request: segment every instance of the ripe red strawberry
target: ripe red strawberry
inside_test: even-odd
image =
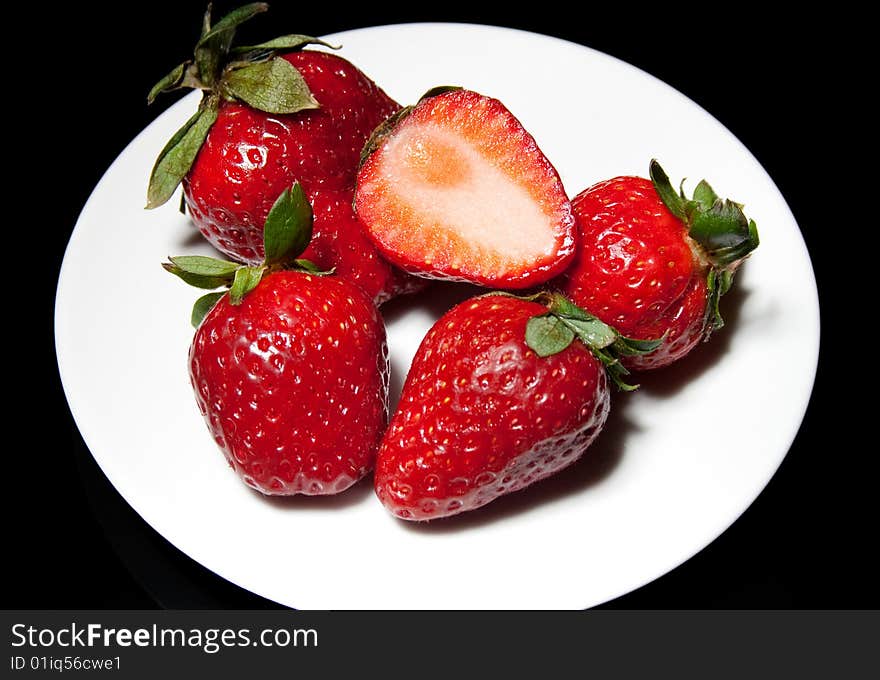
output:
[[[371,80],[348,60],[326,52],[302,50],[305,45],[324,42],[301,35],[284,36],[257,46],[231,48],[231,43],[236,26],[267,8],[260,2],[240,8],[211,26],[209,15],[193,59],[180,65],[152,89],[150,100],[163,91],[189,86],[204,90],[199,110],[163,150],[152,173],[148,195],[148,207],[155,207],[167,201],[182,180],[186,204],[196,227],[218,250],[239,261],[257,265],[263,257],[262,226],[276,196],[297,180],[309,194],[320,187],[344,188],[353,185],[361,149],[375,127],[400,107]]]
[[[302,257],[312,261],[323,270],[333,270],[336,275],[349,280],[361,287],[378,305],[398,295],[415,292],[423,288],[427,281],[406,273],[386,261],[378,252],[367,236],[352,207],[353,189],[319,189],[312,192],[311,201],[314,214],[314,232],[308,248],[303,252]]]
[[[339,277],[280,270],[267,276],[235,306],[225,294],[198,327],[189,354],[190,376],[201,411],[218,446],[245,483],[266,495],[333,494],[348,488],[372,470],[375,453],[387,421],[388,358],[384,328],[374,304],[359,288]]]
[[[660,346],[652,353],[624,358],[628,368],[642,370],[659,368],[676,362],[723,325],[718,305],[720,297],[730,288],[736,269],[759,243],[755,223],[746,219],[739,204],[719,199],[705,180],[699,183],[691,200],[673,190],[666,175],[655,160],[650,165],[651,180],[633,176],[619,177],[596,184],[575,197],[572,203],[579,230],[579,251],[574,263],[561,279],[560,288],[571,299],[631,338],[645,339],[665,336]]]
[[[460,303],[438,320],[421,343],[407,377],[400,402],[378,451],[374,481],[377,497],[395,515],[406,520],[428,520],[468,511],[550,476],[579,459],[600,432],[609,411],[609,387],[604,364],[610,367],[608,374],[619,383],[622,369],[614,356],[653,348],[657,343],[632,344],[604,324],[559,296],[537,295],[530,299],[491,294]]]
[[[320,107],[283,115],[273,115],[236,102],[222,102],[217,118],[183,184],[186,203],[195,226],[218,250],[237,260],[254,263],[262,258],[262,225],[275,197],[294,181],[299,181],[314,200],[314,191],[324,187],[339,189],[353,186],[361,149],[375,127],[400,107],[351,63],[333,54],[314,51],[303,51],[280,55],[298,70]]]
[[[561,272],[571,260],[575,245],[575,229],[570,205],[557,172],[529,134],[502,102],[467,90],[451,88],[438,88],[427,93],[415,106],[403,110],[378,129],[365,149],[365,159],[358,174],[355,206],[358,215],[382,254],[403,269],[425,277],[467,281],[496,288],[515,289],[536,285]]]
[[[227,460],[246,484],[268,495],[335,494],[351,486],[370,471],[387,422],[389,369],[385,330],[375,305],[361,288],[340,277],[286,269],[308,241],[311,217],[303,190],[297,185],[282,194],[271,210],[265,226],[267,258],[261,266],[250,266],[203,257],[175,257],[164,267],[197,287],[212,288],[231,284],[230,291],[210,294],[197,301],[192,320],[197,328],[189,353],[190,377],[197,401],[210,431]]]

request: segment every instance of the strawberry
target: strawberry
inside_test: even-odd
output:
[[[295,66],[321,107],[284,115],[271,115],[236,102],[221,103],[217,119],[183,183],[186,205],[197,228],[217,249],[235,259],[252,263],[262,258],[262,224],[275,197],[296,179],[309,194],[324,186],[337,189],[353,186],[360,151],[373,129],[399,107],[351,63],[333,54],[314,51],[287,53],[280,57]]]
[[[616,177],[596,184],[575,197],[572,203],[579,230],[579,250],[575,261],[558,282],[560,289],[571,299],[630,337],[642,339],[664,337],[659,347],[651,353],[623,359],[630,369],[646,370],[664,367],[682,358],[724,324],[719,309],[719,298],[730,289],[736,269],[759,244],[756,223],[746,219],[739,204],[719,199],[706,181],[699,182],[691,200],[674,191],[665,172],[655,160],[650,163],[650,180],[633,176]]]
[[[260,266],[250,266],[204,257],[174,257],[164,267],[192,284],[208,289],[231,284],[229,291],[206,295],[195,304],[192,321],[197,327],[189,352],[189,372],[198,405],[213,436],[228,462],[246,484],[265,495],[334,494],[343,491],[365,476],[373,467],[374,457],[388,418],[389,363],[384,326],[373,301],[359,287],[340,277],[315,273],[310,263],[294,259],[307,243],[312,217],[303,189],[297,185],[280,195],[266,219],[264,237],[268,256]],[[287,269],[297,263],[299,270]]]
[[[262,226],[275,198],[296,180],[309,193],[320,187],[344,188],[353,185],[361,149],[375,127],[400,107],[372,81],[348,60],[326,52],[302,50],[307,44],[327,44],[309,36],[290,35],[251,47],[230,47],[236,26],[267,8],[260,2],[234,11],[211,27],[209,14],[193,60],[181,64],[152,89],[150,101],[163,91],[189,86],[204,90],[199,110],[161,153],[152,174],[148,194],[148,207],[155,207],[167,201],[182,180],[185,203],[197,228],[214,247],[235,260],[257,265],[263,257]]]
[[[358,173],[355,200],[356,212],[381,253],[394,264],[423,277],[460,280],[501,289],[521,289],[547,281],[565,268],[574,254],[576,233],[571,208],[558,174],[529,133],[501,102],[463,88],[434,88],[415,105],[402,110],[379,127],[365,148],[363,163]]]
[[[333,270],[335,274],[360,286],[378,305],[398,295],[415,292],[423,288],[426,281],[408,274],[393,266],[380,256],[375,247],[366,235],[352,208],[353,189],[319,189],[312,192],[311,201],[314,214],[314,229],[311,242],[301,256],[314,262],[320,269]]]
[[[408,520],[428,520],[469,511],[554,474],[579,459],[598,435],[610,410],[608,376],[626,389],[621,377],[625,372],[616,356],[653,349],[658,343],[633,343],[557,294],[541,293],[526,299],[503,294],[488,294],[458,304],[438,320],[421,343],[405,381],[399,405],[384,436],[377,457],[374,486],[378,499],[396,516]]]

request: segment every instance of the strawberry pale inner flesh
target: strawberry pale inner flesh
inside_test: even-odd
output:
[[[358,180],[357,210],[383,254],[403,268],[428,276],[457,279],[502,287],[523,287],[546,280],[563,268],[573,250],[573,217],[558,176],[531,137],[499,102],[465,93],[437,98],[431,109],[423,102],[387,139],[381,149],[369,158]],[[466,106],[453,100],[455,96],[473,99]]]
[[[557,243],[552,218],[547,216],[527,190],[461,138],[436,126],[420,126],[403,130],[388,145],[386,160],[394,199],[402,213],[411,216],[411,221],[400,221],[392,238],[418,243],[426,255],[425,264],[432,267],[448,267],[454,270],[481,270],[489,278],[504,276],[511,267],[529,267],[539,257],[553,257]]]
[[[456,187],[465,188],[468,182],[476,179],[471,171],[471,160],[469,156],[473,156],[465,146],[454,139],[445,139],[441,129],[437,128],[431,134],[411,135],[404,146],[403,155],[403,166],[409,179],[420,186],[432,187],[436,189],[452,189]]]

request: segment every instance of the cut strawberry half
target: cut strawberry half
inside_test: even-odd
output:
[[[355,196],[356,211],[376,245],[386,258],[408,271],[429,278],[461,280],[497,288],[523,288],[542,283],[565,269],[574,254],[576,233],[570,204],[557,172],[522,125],[500,101],[464,89],[438,88],[390,119],[375,132],[365,148]]]

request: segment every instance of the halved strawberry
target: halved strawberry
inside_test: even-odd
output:
[[[406,270],[425,277],[467,281],[496,288],[525,288],[545,281],[564,270],[574,254],[576,232],[570,204],[558,174],[529,133],[500,101],[461,88],[438,88],[427,93],[415,106],[404,109],[381,126],[366,145],[355,196],[355,210],[384,257]]]

